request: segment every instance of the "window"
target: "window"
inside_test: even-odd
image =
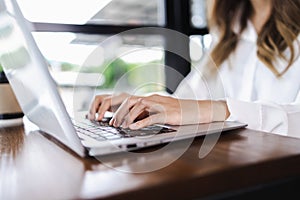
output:
[[[206,4],[206,0],[191,0],[191,23],[193,27],[202,29],[207,27],[207,19]]]
[[[197,66],[201,60],[202,57],[206,50],[207,51],[211,46],[212,39],[211,37],[208,33],[202,34],[197,33],[197,28],[198,29],[203,29],[207,28],[208,25],[207,20],[207,12],[206,1],[208,0],[190,0],[191,4],[190,6],[191,10],[191,14],[190,18],[191,26],[196,29],[196,31],[193,31],[193,32],[190,37],[191,42],[190,45],[190,51],[191,61],[193,65],[193,66]]]
[[[102,90],[110,91],[115,88],[118,81],[122,83],[122,90],[133,91],[140,93],[156,92],[164,90],[172,93],[180,82],[190,71],[190,61],[183,59],[179,56],[165,50],[174,42],[160,32],[145,32],[141,34],[123,34],[123,33],[137,28],[158,27],[170,29],[192,37],[190,39],[202,41],[202,35],[207,34],[205,12],[205,0],[90,0],[86,1],[82,0],[17,0],[26,19],[32,23],[35,29],[33,35],[44,56],[49,62],[54,79],[63,87],[72,86],[76,80],[76,73],[84,71],[90,78],[80,86],[98,87]],[[202,55],[195,53],[198,49],[190,48],[188,39],[184,41],[175,41],[186,55],[191,55],[192,60]],[[176,77],[163,66],[168,66],[179,72],[182,76]],[[92,59],[90,55],[97,53],[97,57]]]
[[[34,32],[33,34],[44,56],[48,59],[51,66],[51,71],[55,80],[62,86],[71,86],[75,84],[77,72],[89,73],[93,78],[87,79],[83,84],[87,86],[96,86],[102,89],[113,89],[118,81],[122,81],[123,92],[131,92],[141,85],[149,82],[154,83],[158,83],[156,87],[152,84],[140,89],[138,92],[155,92],[165,89],[161,86],[165,83],[164,76],[164,69],[162,68],[164,60],[163,39],[160,35],[136,35],[132,36],[128,35],[117,35],[113,36],[107,35],[93,35],[80,33],[60,32]],[[125,76],[127,81],[123,80]]]

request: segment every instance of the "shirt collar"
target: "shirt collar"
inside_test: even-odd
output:
[[[247,26],[244,30],[240,35],[240,39],[248,41],[255,42],[257,41],[257,33],[254,27],[254,26],[250,20],[247,21]],[[237,34],[239,34],[241,27],[240,29],[240,25],[239,23],[235,23],[234,27],[233,28],[233,32]]]

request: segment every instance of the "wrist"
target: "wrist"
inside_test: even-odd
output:
[[[199,101],[200,115],[200,121],[203,123],[207,123],[219,121],[225,121],[230,115],[230,114],[226,101],[216,101],[207,100],[203,101]]]
[[[212,111],[213,115],[212,117],[212,121],[225,121],[230,115],[230,114],[226,101],[213,101],[212,106],[213,104]]]

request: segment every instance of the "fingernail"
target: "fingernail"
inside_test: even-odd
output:
[[[88,118],[89,120],[93,120],[93,116],[90,114],[89,113]]]
[[[96,119],[98,120],[96,121],[101,121],[102,119],[102,118],[99,114]]]
[[[113,124],[113,118],[109,121],[109,125],[112,126]]]
[[[119,127],[118,122],[117,124],[116,119],[113,124],[114,127]]]

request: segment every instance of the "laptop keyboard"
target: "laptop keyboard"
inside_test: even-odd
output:
[[[108,140],[112,140],[119,139],[123,138],[148,136],[153,135],[165,133],[174,132],[175,130],[167,127],[155,125],[150,126],[137,130],[118,128],[113,127],[108,124],[108,121],[101,121],[101,122],[85,120],[84,122],[78,122],[74,123],[74,126],[77,132],[88,136],[99,141]]]

